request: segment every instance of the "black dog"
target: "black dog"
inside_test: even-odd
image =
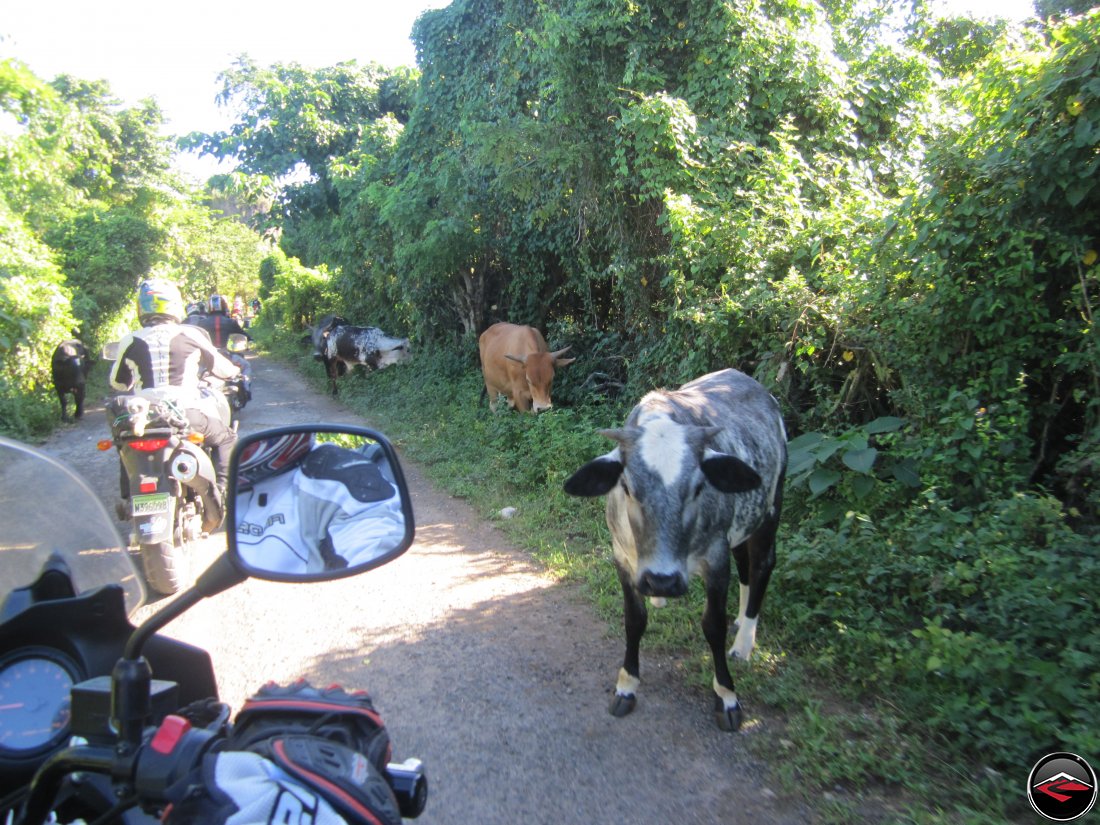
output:
[[[87,351],[82,342],[74,338],[61,342],[54,351],[51,364],[52,380],[60,402],[62,420],[67,420],[66,395],[71,392],[75,401],[75,418],[82,419],[86,380],[91,364]]]

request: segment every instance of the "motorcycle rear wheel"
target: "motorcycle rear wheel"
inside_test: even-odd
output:
[[[187,562],[184,545],[167,541],[139,545],[146,579],[151,589],[163,596],[172,595],[185,586]]]
[[[184,588],[187,584],[188,563],[182,528],[183,509],[181,500],[172,499],[173,522],[172,541],[144,543],[140,545],[140,549],[146,581],[151,589],[161,596],[171,595]]]

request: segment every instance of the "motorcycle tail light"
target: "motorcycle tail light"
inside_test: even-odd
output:
[[[152,438],[150,439],[140,439],[128,442],[128,445],[131,449],[142,452],[152,452],[166,448],[169,444],[169,440],[164,438]]]
[[[142,493],[153,493],[157,491],[157,480],[142,480],[139,485],[139,491]]]

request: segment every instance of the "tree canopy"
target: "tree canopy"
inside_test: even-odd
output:
[[[1009,416],[1027,435],[1013,443],[1012,465],[1023,477],[1067,490],[1084,482],[1062,460],[1092,438],[1098,423],[1094,324],[1096,192],[1096,12],[1073,17],[1065,5],[1044,24],[933,17],[924,3],[913,3],[906,18],[878,0],[764,0],[752,3],[591,0],[457,0],[420,16],[413,31],[420,74],[346,64],[323,70],[277,65],[264,70],[243,59],[226,72],[223,99],[240,107],[239,122],[224,135],[192,136],[190,144],[238,161],[245,177],[268,185],[304,163],[307,173],[283,184],[281,205],[271,215],[288,254],[331,270],[343,309],[401,327],[428,342],[457,346],[498,319],[548,326],[594,353],[613,340],[619,378],[628,383],[673,383],[730,363],[773,382],[798,430],[856,425],[889,414],[935,430],[944,398],[957,391]]]
[[[120,104],[107,84],[62,75],[47,83],[18,61],[0,61],[0,113],[11,125],[0,139],[0,291],[0,431],[25,436],[50,426],[54,406],[42,403],[49,383],[49,364],[54,345],[76,333],[93,349],[135,323],[133,308],[136,287],[143,278],[156,273],[175,279],[186,296],[203,297],[213,291],[255,294],[261,261],[269,251],[255,232],[239,222],[221,219],[204,204],[204,195],[179,182],[169,165],[175,143],[163,133],[163,115],[152,100],[129,108]]]

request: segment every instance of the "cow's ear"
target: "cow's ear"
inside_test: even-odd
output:
[[[563,487],[567,494],[583,497],[592,497],[604,495],[614,487],[623,471],[623,463],[609,455],[605,455],[591,461],[584,465],[565,481]]]
[[[526,356],[520,357],[515,355],[509,354],[505,354],[505,358],[516,362],[525,365],[526,363]]]
[[[746,463],[735,456],[710,450],[707,450],[706,455],[701,465],[702,470],[706,478],[715,488],[724,493],[741,493],[750,491],[761,486],[762,480],[758,473]]]

